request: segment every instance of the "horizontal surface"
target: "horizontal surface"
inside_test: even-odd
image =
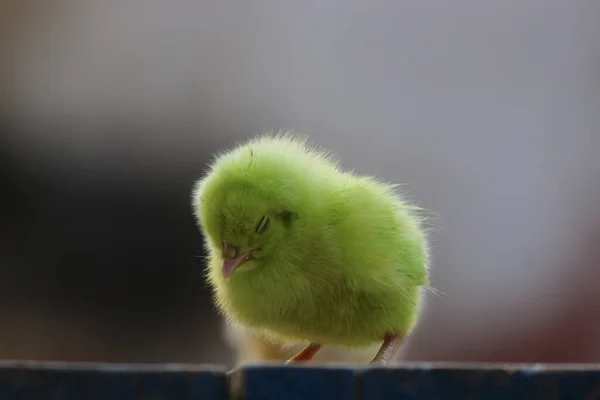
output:
[[[270,364],[252,364],[228,373],[222,366],[164,364],[160,365],[98,364],[47,362],[6,362],[0,362],[0,400],[78,400],[82,399],[99,400],[103,399],[123,400],[146,399],[193,400],[204,399],[208,400],[243,399],[251,400],[288,399],[398,400],[491,399],[495,400],[522,399],[540,400],[571,399],[600,400],[600,365],[508,365],[411,363],[380,367],[339,365],[323,366],[285,366]]]
[[[201,399],[212,400],[229,399],[227,375],[223,368],[174,365],[127,365],[91,364],[2,362],[0,366],[0,399],[5,400],[126,400],[150,399],[195,400]]]
[[[531,400],[580,399],[600,399],[600,370],[581,366],[555,366],[547,368],[538,365],[530,366],[484,365],[461,365],[433,366],[415,366],[404,368],[376,368],[364,371],[361,378],[360,398],[366,400],[381,400],[385,399],[410,400],[424,399],[431,400],[469,400],[474,399],[497,400],[510,400],[527,399]]]

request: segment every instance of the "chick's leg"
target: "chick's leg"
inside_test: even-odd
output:
[[[370,363],[379,363],[386,364],[390,361],[400,348],[404,340],[403,336],[399,334],[389,334],[385,336],[382,346],[374,358]]]
[[[323,345],[315,343],[311,343],[293,357],[286,362],[286,364],[293,363],[293,362],[310,361],[316,354],[320,350]]]

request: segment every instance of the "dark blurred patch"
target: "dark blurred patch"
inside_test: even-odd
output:
[[[147,339],[157,329],[170,331],[174,335],[189,335],[190,323],[217,327],[216,318],[204,280],[202,239],[191,213],[190,196],[191,188],[209,154],[199,154],[197,170],[182,171],[166,180],[164,176],[153,181],[152,177],[118,173],[120,166],[112,164],[110,169],[98,167],[86,168],[84,163],[70,170],[64,163],[52,163],[50,159],[31,157],[21,145],[17,151],[9,139],[17,133],[4,124],[0,153],[1,216],[2,258],[0,277],[2,283],[2,315],[11,315],[22,310],[44,310],[95,319],[98,325],[113,328],[115,336],[131,334],[131,342],[122,344],[124,348],[133,346],[133,341],[144,342],[144,337],[135,337],[144,331]],[[185,353],[185,348],[173,352]]]

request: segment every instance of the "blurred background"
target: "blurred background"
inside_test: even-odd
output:
[[[431,296],[421,323],[403,356],[409,360],[600,362],[600,85],[600,2],[589,0],[474,1],[470,0],[409,2],[340,0],[272,1],[2,0],[0,23],[0,358],[138,362],[188,362],[231,363],[234,357],[202,276],[202,241],[190,211],[190,190],[212,153],[268,129],[293,129],[334,150],[347,168],[406,184],[417,204],[441,215],[433,239],[433,286],[445,295]]]

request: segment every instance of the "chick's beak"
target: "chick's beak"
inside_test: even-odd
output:
[[[224,252],[222,268],[223,277],[228,280],[232,274],[243,264],[249,259],[250,253],[240,254],[242,255],[237,255],[237,249],[232,253],[229,251],[233,249],[226,247]]]

